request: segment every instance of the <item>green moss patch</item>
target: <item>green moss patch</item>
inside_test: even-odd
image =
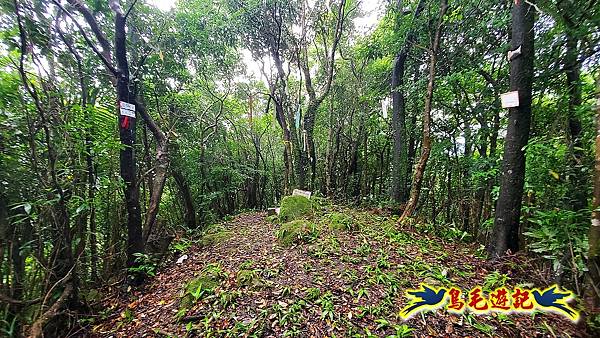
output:
[[[318,236],[318,231],[315,224],[310,222],[306,220],[296,220],[290,222],[284,223],[277,232],[277,237],[280,243],[284,246],[289,246],[295,243],[308,243],[314,241]]]
[[[355,230],[356,227],[354,222],[352,216],[344,213],[331,213],[328,217],[328,225],[331,230],[338,231],[346,231]]]
[[[312,202],[307,198],[303,196],[287,196],[282,199],[279,217],[282,222],[287,222],[295,220],[302,218],[306,216],[312,216],[313,212],[312,207]]]
[[[216,244],[222,242],[227,239],[231,237],[232,233],[233,232],[225,230],[222,230],[218,231],[207,233],[203,235],[199,242],[202,246],[208,246]]]
[[[180,309],[187,309],[205,295],[214,293],[214,291],[220,284],[226,275],[220,266],[215,264],[211,264],[204,268],[199,275],[185,284],[182,299],[181,297]]]

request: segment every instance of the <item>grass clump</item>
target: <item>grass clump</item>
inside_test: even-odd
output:
[[[276,235],[280,243],[284,246],[289,246],[295,243],[308,243],[314,241],[318,236],[318,231],[315,224],[310,222],[306,220],[296,220],[290,222],[284,223],[277,232]]]
[[[264,285],[264,283],[259,275],[256,270],[250,269],[242,269],[238,271],[236,277],[236,281],[238,286],[259,287]]]
[[[329,229],[336,231],[347,231],[354,230],[355,226],[352,216],[348,215],[349,214],[335,212],[328,215],[329,221]]]
[[[312,206],[312,202],[307,198],[303,196],[287,196],[282,199],[279,217],[282,222],[287,222],[299,219],[313,214]]]

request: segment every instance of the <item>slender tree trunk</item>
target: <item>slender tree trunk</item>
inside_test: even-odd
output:
[[[450,159],[450,155],[448,155],[448,161],[447,176],[446,180],[447,190],[447,195],[445,209],[445,222],[449,224],[451,223],[451,219],[452,197],[452,167]]]
[[[510,90],[519,92],[519,107],[509,108],[508,127],[505,142],[504,155],[499,197],[496,206],[496,210],[492,240],[488,249],[491,258],[503,256],[509,248],[513,252],[519,249],[518,238],[525,170],[525,153],[523,149],[528,143],[531,119],[532,86],[534,59],[534,33],[533,29],[535,11],[529,3],[522,1],[512,5],[512,28],[511,51],[522,47],[522,54],[512,58],[510,65]]]
[[[284,157],[285,171],[284,176],[285,194],[290,193],[290,186],[295,180],[298,185],[302,186],[305,181],[305,173],[300,164],[300,145],[298,140],[298,136],[293,119],[286,112],[287,97],[286,90],[286,81],[285,72],[283,68],[283,63],[280,56],[279,46],[271,44],[271,56],[275,64],[277,71],[277,83],[272,85],[271,94],[275,103],[275,112],[276,118],[283,132],[284,146]],[[278,83],[279,88],[276,87]]]
[[[596,127],[595,150],[594,184],[592,206],[591,224],[588,239],[589,237],[588,267],[589,271],[587,275],[587,283],[585,293],[585,297],[586,309],[592,312],[596,311],[600,305],[600,104],[596,106]],[[600,76],[596,79],[597,95],[598,102],[600,102]]]
[[[69,50],[76,60],[81,94],[81,107],[86,125],[84,142],[86,163],[87,187],[87,197],[89,205],[89,211],[87,214],[87,219],[89,230],[90,261],[91,281],[97,281],[98,277],[97,268],[98,264],[97,241],[96,216],[95,191],[95,182],[96,178],[93,158],[92,145],[93,124],[88,105],[88,85],[83,70],[82,59],[80,55],[74,47],[71,39],[66,37],[58,28],[58,33]]]
[[[23,86],[31,98],[36,108],[42,130],[47,159],[47,172],[50,178],[47,184],[52,194],[58,196],[55,204],[51,209],[50,230],[52,242],[52,250],[45,285],[41,291],[50,295],[60,292],[60,297],[52,304],[48,310],[41,308],[42,313],[37,317],[31,326],[29,333],[31,337],[41,337],[44,333],[44,326],[52,320],[52,325],[47,329],[53,333],[70,325],[63,320],[55,320],[58,315],[64,313],[63,309],[68,310],[74,310],[78,300],[78,280],[72,245],[72,235],[67,205],[70,195],[60,184],[57,167],[57,152],[54,147],[53,112],[60,112],[62,107],[58,99],[52,96],[43,102],[25,70],[25,61],[29,51],[27,39],[28,34],[22,20],[19,1],[13,1],[19,34],[20,52],[18,70]],[[22,247],[16,247],[19,241],[14,241],[11,246],[13,262],[15,273],[25,275],[25,263],[20,253],[14,252]],[[24,279],[20,276],[14,275],[17,285]],[[42,86],[49,85],[42,80]],[[52,311],[53,308],[62,312]],[[17,297],[21,296],[17,293]]]
[[[325,174],[325,196],[332,197],[333,193],[332,186],[332,180],[334,164],[333,159],[334,148],[333,144],[334,140],[334,134],[337,128],[334,117],[334,96],[329,101],[329,123],[328,132],[326,153]]]
[[[414,28],[408,32],[404,45],[400,51],[395,57],[393,66],[391,87],[392,91],[392,124],[393,140],[392,171],[391,194],[392,200],[398,203],[405,203],[408,197],[407,173],[408,161],[408,152],[406,139],[406,116],[404,86],[405,63],[414,42]],[[424,7],[425,1],[420,0],[415,10],[413,17],[413,25],[415,25],[414,21],[418,18]],[[403,8],[398,8],[399,12]]]
[[[11,299],[15,300],[15,302],[7,304],[5,319],[8,323],[14,323],[15,332],[20,332],[22,321],[19,315],[23,308],[22,304],[18,303],[22,300],[24,292],[25,262],[25,257],[23,257],[21,247],[23,242],[25,242],[24,237],[25,232],[22,226],[11,226],[8,217],[10,216],[8,212],[9,208],[8,199],[4,196],[0,196],[0,242],[2,253],[7,250],[7,259],[9,267],[12,265],[12,269],[7,269],[6,274],[6,279],[8,283],[6,290]],[[19,213],[26,213],[20,207]],[[0,264],[5,263],[1,259]],[[3,274],[6,271],[0,270]],[[3,265],[0,265],[0,269],[2,269]],[[0,290],[0,292],[4,292],[5,290]]]
[[[465,146],[462,167],[462,180],[463,192],[461,197],[462,219],[462,230],[468,233],[470,225],[470,217],[471,205],[475,203],[470,199],[471,195],[471,180],[469,175],[470,171],[470,163],[472,154],[471,131],[470,121],[466,118],[464,123],[465,127],[464,134],[465,141],[464,148]]]
[[[196,218],[196,214],[192,196],[190,190],[189,185],[182,174],[177,170],[172,170],[171,172],[173,177],[180,192],[183,202],[185,213],[185,221],[188,228],[193,229],[197,227]]]
[[[143,164],[145,165],[144,172],[151,172],[152,168],[152,162],[150,154],[150,144],[148,138],[148,128],[144,123],[143,128],[143,138],[142,140],[144,152],[143,157]],[[153,183],[154,175],[149,174],[145,176],[145,180],[142,176],[144,190],[143,193],[143,199],[144,203],[147,201],[146,196],[146,185],[148,188],[148,194],[151,196],[153,193],[152,189],[154,185]]]
[[[125,14],[117,0],[110,0],[108,4],[114,14],[115,19],[114,44],[116,67],[113,62],[108,41],[106,37],[102,32],[92,12],[79,0],[69,0],[70,4],[81,13],[102,47],[102,52],[86,37],[86,44],[93,49],[109,72],[111,79],[116,87],[118,106],[122,101],[136,106],[136,113],[141,116],[153,134],[157,143],[156,163],[154,167],[154,175],[155,179],[151,188],[153,193],[150,198],[150,205],[146,214],[146,223],[143,229],[142,224],[139,196],[139,187],[137,183],[135,153],[134,149],[136,134],[136,125],[137,115],[129,116],[119,114],[118,120],[120,140],[123,147],[120,152],[120,173],[125,185],[124,193],[128,219],[127,224],[128,233],[127,256],[127,268],[136,266],[136,255],[143,252],[145,243],[149,236],[156,221],[156,217],[166,179],[169,162],[168,149],[168,143],[165,136],[147,112],[142,102],[138,99],[135,86],[130,83],[130,75],[127,57],[126,30],[126,20],[132,8],[131,6]],[[131,280],[135,285],[142,282],[141,274],[135,274]],[[86,34],[81,25],[77,24],[81,33]],[[71,14],[57,3],[60,8],[71,17]]]
[[[274,100],[275,106],[275,111],[276,119],[283,131],[284,149],[283,158],[284,156],[284,194],[289,193],[293,175],[292,174],[293,167],[292,158],[292,152],[291,133],[288,127],[284,112],[282,101],[281,103],[282,98],[279,98],[279,100]],[[272,93],[276,92],[273,88]]]
[[[157,220],[160,204],[170,165],[169,146],[169,142],[166,136],[150,116],[146,110],[141,97],[136,99],[136,107],[152,134],[156,142],[156,151],[155,162],[153,168],[153,176],[149,205],[146,214],[143,230],[143,246],[147,243],[151,235]]]
[[[408,51],[407,46],[395,57],[392,75],[392,103],[393,107],[392,116],[393,142],[391,195],[393,201],[397,203],[404,203],[407,198],[407,182],[406,169],[408,161],[408,154],[406,140],[405,113],[405,101],[403,85],[404,69]]]
[[[361,197],[367,197],[369,193],[368,180],[369,161],[368,152],[368,133],[366,130],[363,134],[363,154],[361,162],[362,167],[361,174]]]
[[[484,221],[490,219],[492,210],[492,190],[494,185],[496,181],[496,177],[491,177],[486,180],[486,184],[481,215],[481,217]],[[495,110],[494,117],[492,128],[492,132],[490,136],[490,154],[489,158],[494,160],[496,159],[497,143],[500,125],[500,117],[499,110]]]
[[[473,199],[470,207],[471,223],[473,238],[477,238],[476,237],[481,220],[481,216],[485,197],[486,185],[486,180],[477,180],[473,182],[475,189],[473,193]],[[489,159],[487,151],[488,149],[488,140],[485,136],[477,147],[480,158],[484,160],[484,170],[489,170]],[[490,128],[484,117],[480,122],[480,124],[485,130]]]
[[[429,69],[429,80],[427,88],[423,118],[423,141],[421,149],[421,156],[416,167],[409,200],[403,213],[399,220],[402,221],[413,214],[416,208],[419,199],[422,181],[431,149],[431,113],[435,79],[435,68],[437,60],[437,54],[439,47],[441,38],[443,21],[446,12],[448,8],[447,0],[441,0],[439,18],[431,50]]]
[[[415,137],[414,133],[410,132],[408,134],[408,158],[405,176],[406,175],[407,178],[411,178],[413,173],[413,168],[416,155],[417,148],[418,146]],[[407,130],[408,131],[416,129],[417,125],[417,114],[413,113],[410,118]],[[412,183],[409,179],[407,189],[410,190]]]
[[[328,51],[325,86],[321,93],[318,96],[313,86],[308,61],[308,55],[307,46],[303,46],[304,50],[299,54],[302,56],[299,65],[304,76],[304,82],[308,96],[308,104],[303,119],[303,126],[302,135],[304,139],[303,146],[299,155],[300,162],[298,170],[301,175],[298,184],[302,189],[309,188],[306,180],[307,166],[310,165],[311,173],[310,188],[314,189],[316,174],[316,152],[314,138],[314,130],[317,112],[320,105],[329,93],[334,75],[335,56],[337,49],[344,27],[346,0],[340,0],[337,10],[336,22],[331,50]]]
[[[135,153],[134,148],[136,136],[136,118],[126,116],[119,114],[118,120],[119,126],[119,132],[121,143],[124,147],[120,150],[120,173],[125,185],[125,201],[128,219],[127,226],[128,237],[127,242],[127,267],[131,268],[136,266],[136,254],[144,252],[144,244],[142,232],[142,222],[139,197],[139,188],[137,182]],[[131,91],[129,81],[130,77],[126,51],[126,29],[125,31],[126,18],[120,9],[113,8],[115,15],[115,58],[118,66],[117,83],[117,98],[119,102],[126,102],[131,104],[135,104],[136,98],[136,94]],[[138,284],[142,282],[142,275],[136,274],[131,276],[133,284]]]
[[[582,96],[580,80],[580,63],[578,59],[578,41],[571,29],[573,28],[567,28],[566,33],[566,47],[565,64],[566,82],[569,95],[568,110],[568,127],[570,139],[571,161],[572,174],[569,179],[571,187],[570,188],[571,204],[574,211],[579,211],[587,207],[587,196],[585,187],[589,178],[581,174],[582,170],[582,160],[584,153],[581,140],[581,135],[582,127],[581,122],[577,115],[577,109],[581,106],[582,100]]]
[[[97,238],[96,215],[95,192],[95,183],[96,179],[92,148],[92,120],[89,112],[88,101],[88,89],[82,67],[82,61],[79,55],[76,53],[78,73],[80,82],[82,101],[82,107],[87,125],[85,135],[86,166],[88,186],[88,202],[90,206],[89,215],[88,219],[90,235],[89,234],[91,280],[98,281],[97,265],[98,267]]]

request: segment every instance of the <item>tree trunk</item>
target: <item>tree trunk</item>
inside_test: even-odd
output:
[[[172,170],[172,175],[179,189],[183,202],[185,213],[185,221],[188,228],[193,229],[197,227],[196,218],[196,214],[192,196],[189,187],[189,185],[182,174],[177,170]]]
[[[22,20],[19,2],[15,0],[13,3],[19,32],[20,52],[18,70],[24,88],[31,98],[36,108],[40,123],[40,127],[43,131],[43,144],[46,148],[47,164],[47,172],[50,176],[50,180],[45,185],[50,188],[48,192],[58,197],[50,211],[51,216],[49,220],[52,247],[45,285],[41,291],[50,295],[56,292],[61,292],[61,296],[50,308],[73,310],[78,302],[78,291],[77,274],[72,245],[72,235],[67,205],[71,194],[61,186],[56,163],[57,159],[57,152],[54,147],[53,112],[60,112],[62,107],[57,98],[51,97],[46,101],[42,101],[37,91],[30,80],[25,69],[25,62],[29,50],[27,38],[28,34]],[[46,311],[36,318],[29,333],[36,333],[35,328],[39,326],[39,333],[36,337],[43,335],[44,324],[53,321],[51,331],[59,330],[69,326],[64,320],[55,320],[59,313]],[[12,256],[15,269],[13,276],[15,278],[14,282],[18,287],[25,275],[24,258],[19,251],[23,248],[16,246],[20,243],[16,239],[11,245]],[[20,290],[14,296],[21,298]],[[37,324],[43,322],[42,326]]]
[[[475,203],[470,199],[471,195],[470,163],[472,154],[473,153],[471,139],[471,126],[468,116],[464,122],[464,137],[465,141],[464,148],[464,153],[462,167],[462,181],[463,191],[461,195],[462,223],[462,230],[468,233],[470,226],[470,217],[471,205]]]
[[[324,195],[328,197],[332,197],[333,193],[332,186],[334,165],[333,158],[334,149],[333,145],[334,139],[334,134],[337,130],[337,128],[334,117],[334,96],[329,101],[329,122],[327,142],[326,152],[325,175]]]
[[[587,196],[585,187],[589,178],[581,174],[582,170],[582,158],[584,153],[580,137],[582,129],[581,122],[577,115],[577,109],[581,106],[582,98],[580,79],[580,69],[581,65],[578,59],[578,41],[571,29],[573,28],[567,28],[566,33],[566,47],[565,64],[566,82],[569,95],[568,110],[568,126],[570,142],[571,158],[571,166],[572,172],[569,179],[570,183],[570,189],[571,203],[573,211],[579,211],[587,207]]]
[[[429,69],[429,77],[423,117],[423,138],[421,150],[421,156],[416,167],[409,200],[403,213],[399,220],[402,221],[413,214],[416,208],[419,199],[422,181],[431,149],[431,137],[430,133],[432,101],[433,97],[435,78],[435,69],[437,58],[437,54],[439,47],[442,31],[442,27],[445,14],[448,8],[447,0],[441,0],[439,18],[431,50]]]
[[[128,233],[127,246],[127,267],[131,268],[136,266],[136,254],[142,253],[144,249],[144,243],[142,233],[142,222],[139,197],[139,188],[137,184],[135,155],[134,148],[136,136],[136,118],[126,116],[119,114],[118,120],[120,140],[123,147],[120,151],[120,173],[125,185],[125,189],[124,193],[128,219],[127,226]],[[131,104],[135,104],[136,95],[130,90],[129,81],[130,77],[126,51],[126,29],[125,31],[126,18],[120,9],[114,6],[113,10],[115,13],[115,54],[118,70],[116,75],[117,81],[117,97],[118,101],[126,102]],[[141,275],[136,274],[131,276],[133,284],[140,284],[143,279]]]
[[[448,161],[447,176],[446,180],[447,188],[447,193],[445,209],[445,222],[449,224],[453,221],[451,219],[452,197],[452,166],[450,158],[450,156],[448,153]]]
[[[589,271],[587,277],[587,284],[585,292],[585,299],[586,309],[593,313],[597,311],[598,306],[600,306],[600,104],[596,106],[596,125],[595,152],[594,184],[592,206],[591,224],[588,239],[589,237],[588,267]],[[600,102],[600,75],[596,80],[598,102]]]
[[[151,131],[156,142],[156,155],[152,173],[153,177],[149,204],[146,215],[143,231],[143,246],[147,243],[155,226],[164,188],[168,174],[168,170],[170,165],[169,146],[168,139],[162,131],[147,112],[141,98],[136,98],[136,107],[143,119],[146,125]]]
[[[343,27],[346,14],[345,12],[346,0],[340,0],[338,8],[332,46],[328,53],[325,86],[321,93],[318,96],[313,86],[308,61],[308,55],[307,46],[304,46],[305,49],[299,54],[302,55],[299,65],[304,77],[304,82],[306,90],[308,94],[308,104],[303,119],[303,146],[299,155],[299,166],[298,171],[301,176],[297,184],[303,189],[309,188],[306,181],[307,166],[310,165],[311,173],[310,188],[314,189],[316,174],[316,152],[314,138],[314,131],[316,116],[319,106],[330,92],[334,72],[335,56],[340,39],[343,31]]]
[[[408,178],[411,178],[413,173],[413,168],[417,150],[418,146],[414,133],[410,132],[408,135],[408,158],[405,176]],[[408,128],[405,130],[409,131],[413,130],[417,128],[417,114],[413,113],[410,117]],[[412,183],[409,179],[407,188],[410,192],[410,190]],[[415,78],[417,77],[415,73]]]
[[[276,84],[272,84],[271,92],[275,105],[275,116],[283,132],[284,146],[284,157],[285,171],[284,176],[285,194],[290,193],[290,185],[295,180],[303,183],[305,180],[305,176],[300,165],[300,146],[298,141],[297,132],[292,118],[288,124],[289,115],[288,117],[285,111],[287,99],[286,88],[286,81],[285,72],[283,68],[283,63],[280,56],[279,46],[271,43],[271,56],[275,64],[277,71],[277,83],[279,83],[279,88],[276,88]]]
[[[405,63],[415,39],[414,28],[408,32],[404,45],[399,53],[395,57],[393,66],[391,87],[392,93],[392,120],[393,142],[392,166],[391,199],[397,203],[404,203],[408,197],[407,175],[406,175],[408,164],[408,152],[406,138],[406,118],[404,84]],[[418,18],[424,7],[424,0],[420,0],[415,10],[413,17],[413,26],[416,18]],[[399,12],[403,8],[398,8]]]
[[[499,198],[497,202],[492,241],[488,250],[491,258],[503,256],[509,248],[513,252],[519,249],[518,238],[525,170],[525,153],[523,149],[528,143],[531,119],[532,86],[534,59],[534,10],[529,3],[522,1],[513,5],[512,14],[512,28],[511,51],[522,47],[522,54],[512,58],[510,65],[510,90],[519,92],[519,107],[509,108],[508,127],[506,136]]]
[[[293,169],[291,139],[291,134],[285,117],[283,105],[281,101],[284,98],[280,98],[277,100],[274,99],[275,107],[275,115],[278,122],[283,131],[284,149],[284,194],[290,193],[290,186],[293,179],[292,171]],[[274,89],[270,92],[274,93],[276,91]]]

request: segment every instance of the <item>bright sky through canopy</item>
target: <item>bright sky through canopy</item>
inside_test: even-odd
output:
[[[356,27],[356,31],[361,35],[365,35],[375,27],[379,19],[382,8],[382,0],[364,0],[359,3],[361,11],[364,15],[364,16],[356,18],[354,21]],[[254,60],[249,50],[242,50],[242,56],[243,62],[246,64],[247,74],[255,78],[261,78],[260,66],[258,62]],[[158,8],[163,11],[169,11],[175,6],[176,0],[148,0],[148,3]],[[241,76],[238,80],[241,80]]]
[[[374,27],[377,23],[379,17],[379,13],[381,9],[382,0],[364,0],[360,2],[360,7],[365,16],[356,19],[355,21],[358,31],[364,34]],[[167,11],[174,7],[176,0],[148,0],[148,3],[164,11]]]

